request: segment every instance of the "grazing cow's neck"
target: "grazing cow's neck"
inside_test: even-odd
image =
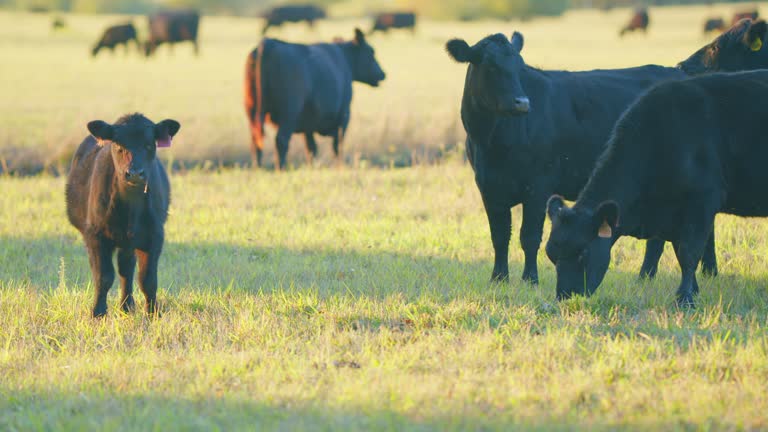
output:
[[[614,135],[609,142],[606,149],[599,159],[590,178],[577,199],[574,209],[581,208],[593,210],[601,203],[607,201],[613,201],[617,203],[621,212],[619,224],[625,232],[633,227],[634,208],[642,197],[642,193],[648,174],[648,168],[642,151],[631,151],[638,149],[642,150],[644,146],[634,145],[636,149],[624,142],[615,146],[616,140]]]

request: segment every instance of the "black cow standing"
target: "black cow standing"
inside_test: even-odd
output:
[[[635,10],[632,17],[627,25],[622,28],[620,32],[620,36],[624,36],[628,32],[633,32],[639,30],[643,31],[645,34],[649,25],[649,16],[647,8],[640,8]]]
[[[488,217],[495,256],[492,280],[508,280],[508,251],[511,232],[511,207],[523,203],[523,219],[519,239],[525,254],[523,280],[538,282],[536,258],[541,240],[547,198],[556,193],[573,200],[586,182],[617,118],[640,94],[659,81],[683,79],[688,75],[737,67],[757,68],[764,53],[748,49],[765,36],[765,22],[744,21],[699,51],[715,53],[717,58],[695,54],[675,68],[648,66],[627,69],[574,72],[540,70],[526,65],[520,54],[524,38],[517,32],[511,42],[502,35],[489,36],[471,48],[462,40],[452,40],[447,45],[449,53],[456,61],[469,62],[461,108],[462,121],[467,133],[466,149]],[[648,242],[645,259],[640,272],[641,276],[654,276],[663,248],[663,241],[653,240]],[[703,271],[717,274],[713,237],[703,261]],[[600,274],[600,268],[592,268],[591,278]],[[711,50],[710,45],[719,45],[719,50]]]
[[[584,285],[584,265],[595,250],[608,249],[616,238],[627,235],[643,238],[655,236],[672,242],[682,273],[682,279],[677,292],[677,303],[681,306],[694,306],[694,296],[699,290],[695,270],[703,253],[717,212],[743,216],[768,216],[768,169],[768,147],[765,140],[768,135],[768,104],[761,103],[768,98],[768,70],[728,74],[716,74],[661,84],[652,89],[629,108],[616,125],[606,148],[573,208],[568,208],[558,196],[548,202],[548,213],[554,224],[545,250],[557,268],[557,297],[561,299],[576,294],[591,294],[596,287]]]
[[[374,55],[374,50],[366,41],[361,31],[356,29],[353,41],[307,45],[288,43],[273,39],[265,39],[248,55],[245,77],[245,108],[251,127],[252,144],[251,149],[254,166],[261,165],[263,146],[263,125],[268,115],[278,129],[276,140],[279,170],[285,168],[289,141],[293,133],[305,133],[308,158],[316,156],[317,148],[313,133],[333,137],[333,150],[338,160],[341,154],[341,146],[350,118],[350,105],[352,97],[352,82],[357,81],[376,87],[386,77]]]
[[[156,148],[170,146],[171,140],[181,126],[174,120],[164,120],[156,125],[139,113],[121,117],[114,125],[98,120],[87,123],[91,136],[82,142],[74,155],[66,186],[67,215],[70,221],[82,234],[88,252],[95,290],[95,299],[92,313],[95,318],[107,313],[107,294],[115,278],[112,256],[116,249],[121,289],[120,305],[123,311],[131,311],[135,308],[132,293],[133,272],[138,258],[139,270],[139,286],[145,296],[147,313],[156,313],[156,301],[158,261],[162,250],[164,238],[164,224],[167,218],[170,198],[170,186],[164,168],[156,157]]]
[[[199,54],[198,35],[198,31],[200,19],[200,13],[194,10],[175,10],[171,11],[164,11],[148,16],[149,32],[148,39],[145,44],[145,55],[148,57],[153,55],[158,46],[162,44],[168,44],[172,50],[173,45],[180,42],[189,41],[193,43],[195,55]]]
[[[124,45],[127,51],[129,42],[133,41],[138,51],[139,48],[139,43],[136,30],[132,23],[125,23],[122,24],[111,26],[106,29],[101,37],[92,50],[92,56],[96,56],[102,48],[107,48],[114,52],[115,47],[119,45]]]
[[[386,32],[390,29],[411,29],[412,32],[415,32],[416,24],[416,15],[412,12],[391,12],[387,13],[381,13],[376,15],[374,19],[374,24],[369,34],[372,34],[377,31]]]
[[[285,6],[278,6],[271,9],[262,15],[266,22],[262,30],[262,34],[266,34],[267,30],[273,26],[280,26],[287,22],[297,22],[306,21],[309,26],[313,27],[315,21],[326,17],[325,10],[317,6],[311,5],[287,5]]]

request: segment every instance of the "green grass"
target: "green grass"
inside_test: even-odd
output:
[[[523,256],[515,233],[510,250],[511,283],[488,284],[493,256],[486,217],[469,167],[462,162],[458,109],[465,67],[450,62],[441,45],[452,35],[474,41],[491,32],[521,30],[526,35],[525,57],[530,64],[552,68],[584,69],[653,63],[673,65],[705,42],[698,29],[705,15],[731,13],[733,6],[653,9],[650,35],[616,38],[628,11],[570,13],[562,18],[526,22],[424,23],[414,39],[407,33],[371,38],[389,78],[379,90],[356,85],[346,161],[357,168],[331,169],[330,143],[321,142],[320,169],[304,168],[283,173],[217,168],[219,164],[248,161],[248,134],[241,104],[243,58],[258,39],[259,21],[245,18],[204,18],[200,59],[180,45],[172,58],[164,49],[152,62],[121,54],[90,60],[87,49],[103,26],[121,17],[69,16],[70,30],[52,35],[47,17],[0,12],[0,160],[12,168],[51,166],[64,171],[69,155],[86,133],[85,122],[97,118],[111,120],[128,111],[141,110],[153,119],[177,117],[183,128],[165,158],[199,165],[200,169],[174,171],[172,209],[159,273],[161,318],[119,314],[114,286],[107,319],[90,319],[93,291],[83,242],[65,218],[62,177],[0,178],[0,430],[537,430],[717,430],[768,429],[768,262],[768,228],[764,220],[717,216],[719,277],[702,280],[697,310],[681,311],[673,307],[679,272],[673,253],[665,252],[656,281],[637,281],[643,243],[625,237],[614,248],[611,270],[595,297],[555,303],[553,266],[539,253],[540,286],[521,283]],[[370,25],[360,19],[322,22],[315,34],[291,25],[274,35],[303,42],[350,33],[352,25]],[[303,164],[303,141],[292,142],[292,163]],[[415,164],[401,171],[371,168],[391,164]],[[513,210],[513,231],[519,231],[520,208]]]
[[[595,297],[554,303],[554,269],[540,254],[541,286],[520,283],[522,255],[515,239],[511,246],[511,283],[488,285],[492,254],[484,213],[468,167],[456,162],[440,166],[393,170],[302,170],[281,174],[235,170],[221,173],[193,172],[172,177],[174,196],[160,272],[162,318],[152,320],[141,313],[127,316],[117,312],[114,291],[107,320],[89,318],[92,290],[85,251],[78,233],[65,222],[62,178],[1,179],[0,237],[0,430],[76,430],[100,428],[123,430],[202,429],[357,430],[562,429],[762,429],[767,427],[768,353],[765,246],[768,242],[764,221],[722,217],[717,220],[721,276],[703,280],[698,309],[683,313],[672,305],[679,274],[672,253],[666,252],[657,281],[637,282],[642,243],[625,238],[616,246],[614,266]],[[514,229],[519,229],[520,213],[514,212]]]

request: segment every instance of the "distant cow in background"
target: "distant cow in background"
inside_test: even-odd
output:
[[[297,22],[306,21],[311,28],[315,21],[326,17],[325,9],[312,5],[287,5],[274,7],[261,16],[266,20],[266,22],[261,34],[265,34],[270,26],[280,26],[287,22]]]
[[[720,17],[708,18],[705,22],[703,32],[706,34],[714,31],[718,31],[722,32],[726,29],[726,25],[724,19]]]
[[[195,55],[199,54],[198,37],[198,31],[200,18],[200,14],[194,10],[174,10],[172,11],[164,11],[148,16],[149,28],[148,40],[145,44],[145,55],[148,57],[153,54],[159,45],[166,43],[171,47],[176,43],[180,42],[189,41],[193,43]]]
[[[404,28],[408,28],[415,32],[416,18],[415,12],[392,12],[390,13],[380,13],[375,16],[373,28],[371,30],[369,34],[372,34],[377,31],[387,32],[389,29]]]
[[[67,25],[65,20],[61,17],[57,16],[53,18],[52,23],[52,30],[60,30],[65,29]]]
[[[278,129],[276,140],[277,150],[277,169],[285,168],[289,141],[293,133],[305,133],[308,159],[317,155],[317,148],[313,133],[333,137],[333,148],[337,160],[341,160],[341,146],[350,118],[350,105],[352,97],[352,81],[359,81],[375,87],[386,77],[375,58],[373,48],[367,43],[363,34],[359,29],[355,29],[355,38],[351,41],[308,45],[288,43],[279,40],[266,38],[248,55],[245,74],[245,109],[250,123],[252,140],[251,150],[254,166],[261,165],[263,146],[263,125],[268,116]]]
[[[743,19],[750,19],[754,21],[758,18],[759,14],[758,10],[754,9],[756,10],[739,12],[735,13],[731,21],[731,25],[734,25]]]
[[[620,36],[624,36],[628,32],[633,32],[638,30],[642,30],[646,34],[649,23],[649,14],[647,8],[639,8],[635,10],[631,19],[627,25],[621,29]]]
[[[102,48],[107,48],[114,52],[115,47],[119,45],[124,45],[127,51],[129,42],[132,41],[135,43],[137,50],[139,49],[139,43],[136,30],[132,23],[125,23],[122,24],[111,26],[107,28],[92,50],[92,56],[96,56]]]

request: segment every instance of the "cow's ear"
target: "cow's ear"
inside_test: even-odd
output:
[[[157,147],[170,147],[171,145],[172,137],[177,133],[180,128],[180,124],[176,121],[171,119],[167,119],[162,121],[155,126],[155,135],[156,143]]]
[[[522,51],[524,44],[524,38],[522,34],[516,31],[515,31],[512,36],[510,40],[513,47],[518,53]]]
[[[618,226],[619,214],[619,208],[617,203],[613,201],[607,201],[600,204],[597,208],[594,215],[594,226],[596,227],[598,236],[604,238],[609,238],[613,236],[613,230]]]
[[[559,216],[562,209],[566,207],[563,198],[559,195],[552,195],[549,199],[547,203],[547,214],[552,221],[556,220]]]
[[[451,39],[446,44],[446,49],[449,55],[456,61],[462,63],[468,63],[478,64],[482,59],[477,50],[470,47],[464,39]]]
[[[95,120],[88,123],[87,127],[92,136],[94,136],[99,142],[112,140],[114,136],[114,130],[113,126],[103,121],[99,120]]]
[[[744,43],[749,47],[751,51],[759,51],[761,49],[768,30],[768,24],[763,20],[758,20],[751,23],[748,29],[745,33],[744,39]]]
[[[359,28],[355,28],[354,43],[357,45],[361,45],[365,44],[365,37],[363,33]]]

